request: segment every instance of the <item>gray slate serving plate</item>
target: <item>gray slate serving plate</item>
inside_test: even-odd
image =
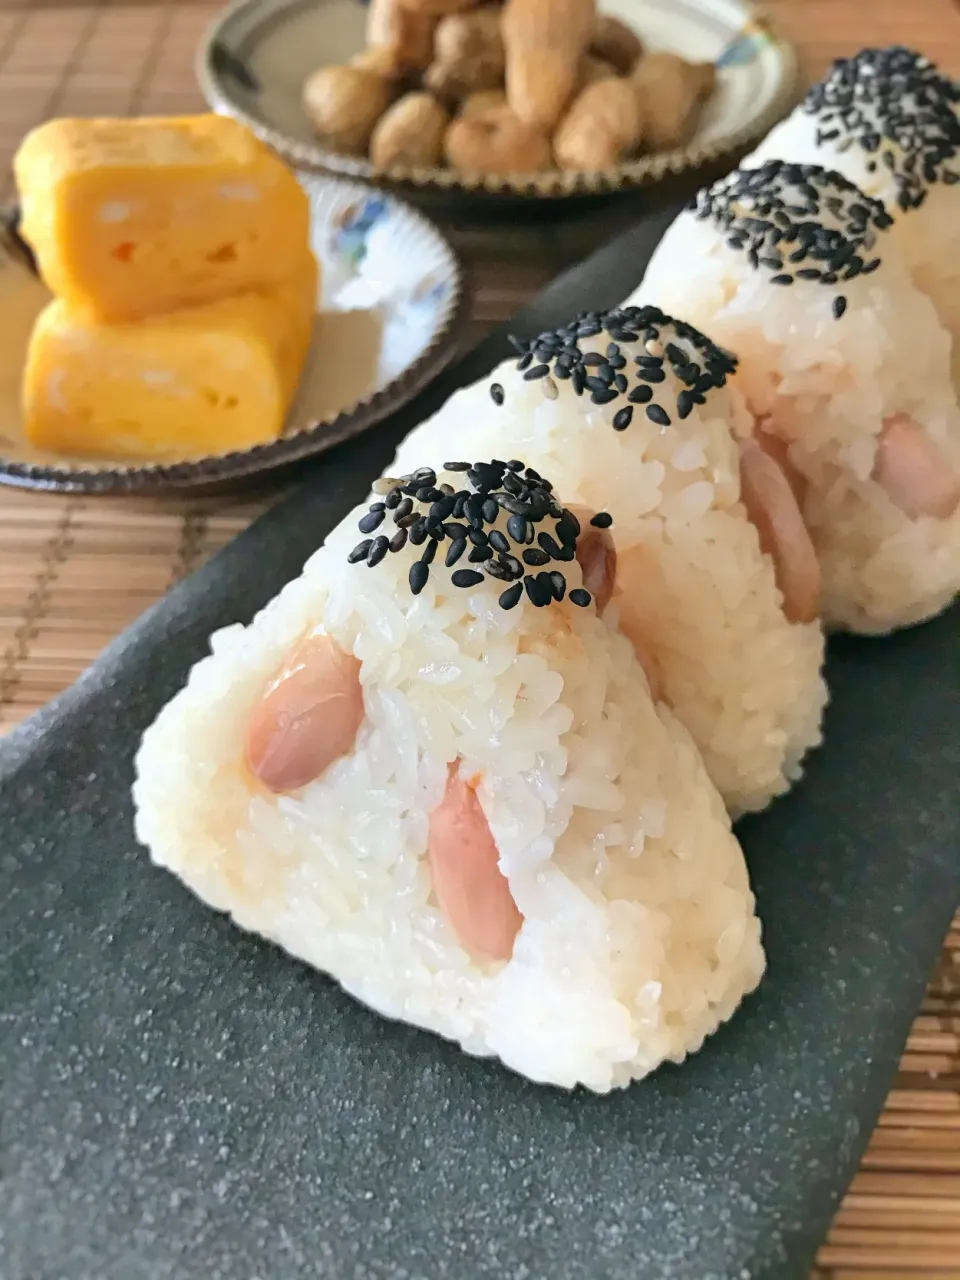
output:
[[[207,911],[134,845],[130,806],[131,761],[140,732],[181,683],[214,628],[252,615],[299,567],[318,541],[360,496],[399,438],[457,386],[484,373],[507,349],[498,334],[377,433],[329,454],[298,491],[122,635],[85,678],[0,747],[0,825],[5,893],[0,945],[3,1181],[0,1185],[0,1270],[5,1280],[528,1280],[801,1280],[865,1144],[960,892],[960,610],[891,640],[834,642],[826,742],[796,792],[741,829],[766,930],[770,971],[760,991],[693,1061],[608,1098],[545,1090],[415,1030],[381,1021],[322,978]],[[514,325],[524,335],[566,320],[577,308],[614,305],[635,283],[667,217],[647,221],[553,285]]]

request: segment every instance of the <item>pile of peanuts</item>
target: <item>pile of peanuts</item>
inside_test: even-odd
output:
[[[645,51],[637,35],[619,19],[598,13],[595,0],[506,0],[506,4],[471,0],[371,0],[365,49],[345,65],[320,67],[303,85],[303,105],[319,137],[335,152],[368,157],[376,168],[435,168],[446,164],[464,173],[509,175],[552,169],[585,172],[605,170],[635,156],[681,146],[694,132],[698,116],[716,81],[712,63],[690,63],[675,54]]]

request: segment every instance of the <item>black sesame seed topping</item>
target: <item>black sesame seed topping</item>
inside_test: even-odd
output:
[[[365,539],[355,546],[346,559],[348,563],[353,564],[366,560],[369,550],[372,545],[372,539]]]
[[[517,458],[508,462],[495,459],[474,463],[454,463],[449,474],[461,477],[459,490],[428,467],[396,480],[378,482],[374,491],[385,499],[371,504],[357,522],[363,528],[375,521],[374,528],[392,515],[393,535],[365,539],[348,554],[347,561],[375,566],[391,552],[400,552],[407,546],[421,548],[420,555],[408,572],[411,592],[419,595],[428,581],[430,568],[442,543],[444,564],[450,569],[466,556],[471,568],[457,568],[450,576],[455,586],[475,586],[487,579],[512,584],[501,594],[505,608],[513,608],[522,596],[524,576],[529,580],[527,595],[540,608],[567,595],[564,574],[550,563],[574,560],[580,526],[574,515],[559,504],[549,481]],[[519,555],[532,567],[544,570],[536,575],[526,574]],[[507,511],[506,529],[499,525]]]
[[[606,512],[599,512],[591,518],[590,524],[595,527],[603,529],[611,528],[613,521],[612,516]]]
[[[735,252],[744,252],[753,269],[773,272],[768,278],[773,285],[788,286],[796,279],[816,281],[825,285],[836,284],[839,271],[852,268],[856,275],[862,268],[862,252],[874,249],[878,232],[885,232],[893,222],[881,201],[865,195],[859,188],[838,173],[816,166],[770,160],[756,169],[738,170],[698,193],[689,208],[698,219],[710,219]],[[784,258],[768,253],[772,237],[797,246]],[[814,262],[826,263],[825,272],[809,265]]]
[[[581,607],[587,607],[591,602],[591,596],[589,592],[581,588],[576,588],[569,593],[569,598],[572,603]]]
[[[466,539],[458,539],[450,544],[445,557],[445,565],[450,568],[460,559],[466,550],[467,544]]]
[[[378,536],[373,542],[368,552],[366,562],[369,567],[373,567],[385,558],[389,548],[389,540],[384,536]]]
[[[527,539],[527,522],[524,517],[517,515],[511,515],[507,522],[507,530],[511,537],[518,543],[524,543]]]
[[[542,379],[551,399],[561,391],[553,379],[569,384],[577,397],[587,393],[593,407],[614,406],[608,420],[615,430],[623,430],[632,423],[632,405],[649,403],[655,398],[652,387],[667,383],[666,358],[674,375],[689,386],[702,384],[697,396],[688,398],[686,414],[713,388],[722,387],[737,365],[735,357],[716,346],[692,326],[675,320],[653,306],[633,306],[606,312],[582,312],[563,328],[539,334],[527,344],[513,343],[518,355],[517,368],[528,379]],[[583,349],[588,339],[598,338],[597,349]],[[505,509],[516,514],[524,514],[498,498]],[[780,228],[774,228],[777,239],[785,233]]]
[[[839,294],[834,297],[832,306],[834,317],[839,320],[843,315],[846,309],[847,301],[844,296]]]
[[[375,504],[375,506],[382,509],[376,510],[372,508],[359,522],[358,526],[361,532],[366,533],[372,533],[383,521],[384,517],[383,504]]]
[[[960,99],[960,86],[939,71],[929,59],[903,46],[864,49],[853,58],[838,59],[824,78],[809,91],[802,109],[817,120],[817,143],[831,143],[841,150],[856,142],[866,154],[874,154],[886,143],[881,159],[893,175],[898,187],[897,202],[905,212],[919,207],[926,198],[928,187],[938,182],[955,183],[960,175],[960,125],[955,108]]]
[[[652,403],[647,406],[645,411],[648,419],[659,426],[666,427],[670,425],[671,419],[665,410],[658,404]]]

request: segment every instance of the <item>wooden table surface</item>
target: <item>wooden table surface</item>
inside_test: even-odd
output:
[[[115,635],[176,581],[248,524],[280,491],[274,482],[256,494],[216,500],[106,501],[45,496],[0,489],[0,733],[12,727],[69,684]],[[819,1254],[817,1280],[960,1280],[960,920],[958,916],[907,1044],[897,1079],[862,1166]],[[212,3],[12,3],[0,1],[0,198],[9,198],[8,160],[26,129],[56,114],[173,113],[202,108],[191,68],[198,39],[220,6]],[[568,213],[549,224],[507,225],[440,219],[473,274],[476,292],[467,340],[469,344],[513,312],[561,268],[581,258],[637,216],[650,196]],[[920,48],[953,73],[960,74],[960,0],[767,0],[766,10],[799,48],[806,78],[817,77],[832,58],[870,44],[901,42]]]

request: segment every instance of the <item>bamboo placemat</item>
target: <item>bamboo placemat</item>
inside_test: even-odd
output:
[[[257,495],[200,501],[90,500],[0,490],[0,735],[33,712],[77,677],[111,639],[178,580],[245,528],[280,492],[276,482]],[[819,1256],[815,1280],[960,1280],[960,919],[958,915],[904,1052],[898,1077],[870,1146]],[[9,198],[8,160],[25,130],[56,114],[173,113],[203,108],[191,70],[197,42],[220,6],[204,0],[193,3],[14,4],[0,0],[0,200]],[[960,73],[960,4],[955,0],[768,0],[766,7],[799,45],[808,77],[818,75],[831,58],[864,45],[901,41],[918,46],[955,74]],[[557,271],[609,236],[626,215],[622,211],[568,217],[529,232],[460,225],[446,228],[474,273],[476,296],[469,342],[514,311]]]

